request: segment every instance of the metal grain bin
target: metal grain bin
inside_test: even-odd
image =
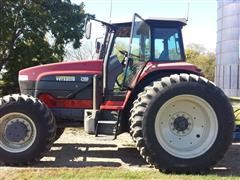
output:
[[[217,12],[217,42],[216,53],[217,61],[216,66],[215,81],[218,86],[221,87],[228,96],[240,96],[240,51],[240,0],[228,0],[222,1],[223,0],[216,2],[218,3]]]

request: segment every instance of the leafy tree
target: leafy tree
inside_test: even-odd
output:
[[[0,22],[1,26],[0,31],[0,68],[4,68],[5,72],[3,75],[4,84],[2,86],[3,93],[15,92],[18,87],[17,79],[19,70],[27,67],[54,62],[58,62],[63,60],[65,45],[71,42],[74,48],[77,48],[81,46],[80,40],[83,36],[84,16],[84,5],[83,3],[79,5],[72,4],[70,0],[0,0]]]
[[[190,44],[192,45],[188,45],[185,52],[186,54],[187,62],[188,62],[195,65],[201,69],[206,78],[212,81],[214,81],[215,69],[215,65],[216,57],[215,53],[207,51],[204,47],[198,44]]]
[[[66,47],[65,58],[65,60],[72,60],[70,61],[77,60],[92,60],[97,59],[97,55],[95,45],[94,47],[94,42],[92,40],[88,40],[84,42],[83,42],[80,48],[76,49],[73,49],[71,45],[69,44],[70,45]]]

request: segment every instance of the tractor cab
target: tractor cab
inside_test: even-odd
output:
[[[135,85],[138,77],[144,68],[149,62],[162,63],[167,63],[174,62],[185,61],[184,51],[182,38],[181,29],[186,22],[182,19],[159,19],[155,18],[144,20],[138,15],[135,13],[134,18],[132,23],[125,23],[115,24],[118,28],[116,35],[114,47],[119,50],[120,53],[124,54],[126,61],[126,65],[124,73],[124,77],[122,85],[125,87],[133,88]],[[128,45],[120,42],[123,39],[128,37],[129,39]],[[124,47],[118,47],[120,43]],[[128,29],[128,33],[124,32]]]
[[[185,19],[150,18],[145,20],[135,13],[132,22],[127,22],[110,24],[94,19],[93,20],[100,22],[106,27],[106,32],[104,41],[100,46],[100,42],[96,42],[96,51],[99,52],[99,58],[104,59],[103,80],[103,91],[106,96],[112,93],[117,86],[122,91],[130,90],[134,88],[138,81],[142,79],[146,70],[151,69],[154,65],[159,64],[155,69],[156,70],[160,70],[163,64],[173,63],[173,66],[177,66],[179,62],[185,62],[185,57],[182,36],[181,29],[186,23]],[[91,32],[89,22],[91,18],[86,21],[86,33],[88,38],[90,38],[89,32]],[[181,65],[186,65],[186,63]]]

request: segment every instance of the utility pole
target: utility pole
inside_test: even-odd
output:
[[[110,16],[109,20],[110,18],[109,22],[111,25],[112,12],[112,0],[110,0]]]
[[[190,7],[190,2],[188,0],[187,9],[187,16],[186,21],[190,20],[189,19],[189,15]]]

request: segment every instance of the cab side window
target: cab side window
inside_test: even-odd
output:
[[[183,60],[183,58],[180,47],[181,47],[181,43],[179,33],[180,33],[179,29],[175,28],[156,28],[153,30],[154,44],[154,57],[155,61],[178,61]]]

